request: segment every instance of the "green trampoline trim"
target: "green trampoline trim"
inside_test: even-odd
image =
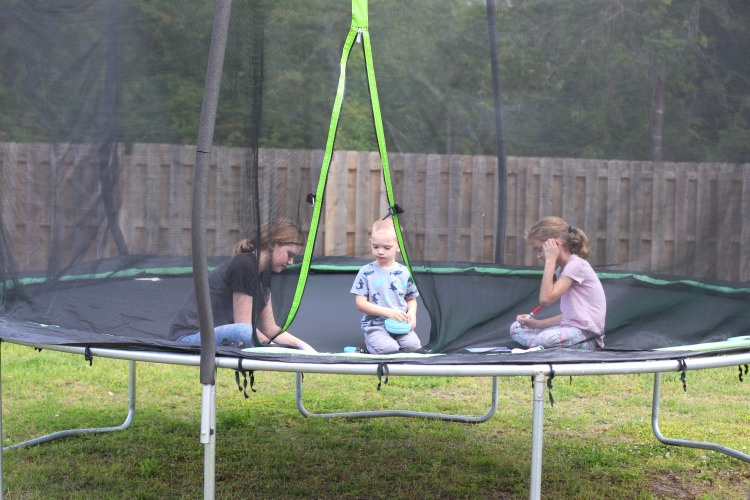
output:
[[[699,351],[708,351],[744,347],[750,346],[750,336],[746,336],[744,337],[735,337],[722,341],[710,342],[699,344],[676,346],[654,349],[660,351],[678,351],[682,350]]]
[[[14,281],[20,285],[30,285],[47,283],[51,281],[60,282],[80,281],[104,279],[111,278],[124,278],[137,277],[145,275],[164,276],[190,276],[193,272],[192,266],[179,266],[177,267],[134,268],[125,269],[117,271],[85,274],[77,274],[63,275],[53,280],[51,280],[46,277],[35,277],[19,278],[15,280],[8,279],[2,284],[8,288],[13,288]],[[212,265],[209,270],[214,269]]]
[[[728,295],[743,294],[750,294],[750,287],[734,287],[704,283],[691,279],[673,279],[659,278],[642,274],[623,272],[619,273],[611,272],[596,273],[602,280],[617,280],[630,278],[643,283],[656,286],[682,285],[694,288]],[[142,276],[192,276],[193,270],[191,266],[166,267],[130,268],[117,271],[86,274],[71,274],[61,276],[54,281],[68,282],[114,278],[134,278]],[[514,269],[479,266],[452,266],[427,268],[419,266],[412,266],[415,274],[432,274],[436,275],[455,274],[461,274],[469,272],[498,276],[541,277],[543,271],[534,269]],[[317,272],[356,272],[361,268],[360,264],[338,264],[310,263],[309,270]],[[2,285],[7,289],[12,289],[15,283],[22,285],[42,284],[51,281],[44,277],[27,277],[14,280],[6,279]],[[289,270],[301,269],[300,263],[288,267]],[[212,270],[216,266],[209,266],[208,271]]]
[[[254,347],[242,349],[242,352],[264,354],[294,354],[294,356],[298,356],[302,355],[307,356],[329,357],[333,356],[347,358],[384,359],[406,359],[434,357],[441,356],[445,356],[445,354],[439,353],[403,353],[381,354],[378,355],[365,353],[338,353],[320,352],[302,351],[283,347],[267,346],[262,347]]]

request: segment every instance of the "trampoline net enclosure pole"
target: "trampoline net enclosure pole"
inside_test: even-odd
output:
[[[222,73],[231,9],[232,0],[217,0],[213,26],[199,127],[194,177],[192,221],[192,259],[201,335],[201,364],[200,375],[201,383],[205,385],[215,384],[215,356],[214,329],[208,284],[207,259],[205,245],[206,217],[208,185],[208,175]]]
[[[201,348],[200,379],[203,386],[201,420],[201,443],[205,446],[204,461],[204,498],[215,498],[215,378],[216,374],[214,329],[208,283],[207,259],[205,245],[206,215],[208,184],[208,175],[222,73],[231,9],[232,0],[217,0],[216,4],[199,127],[194,177],[192,221],[192,259],[201,335]]]

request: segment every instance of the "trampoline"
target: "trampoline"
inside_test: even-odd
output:
[[[321,351],[315,354],[277,347],[238,348],[216,347],[216,367],[233,370],[246,378],[248,372],[276,371],[296,373],[295,405],[305,417],[344,418],[408,417],[437,419],[465,423],[479,423],[491,419],[498,407],[498,377],[532,377],[533,383],[530,398],[532,425],[530,496],[540,496],[542,484],[542,446],[545,394],[551,377],[654,373],[652,427],[655,437],[665,444],[709,449],[750,463],[750,455],[720,444],[663,436],[659,426],[661,375],[668,372],[681,372],[685,378],[689,370],[734,367],[746,372],[750,357],[750,335],[727,339],[728,332],[746,329],[750,321],[746,288],[721,289],[635,276],[602,277],[608,296],[620,299],[609,313],[608,343],[615,345],[643,345],[644,349],[610,348],[594,351],[563,349],[513,353],[514,344],[502,330],[512,321],[512,311],[499,312],[435,353],[429,338],[423,335],[424,353],[386,355],[344,354],[344,345],[363,346],[358,313],[354,308],[341,308],[360,262],[352,259],[330,259],[312,266],[309,294],[294,323],[305,326],[305,333],[296,331]],[[70,277],[51,290],[44,286],[25,285],[24,289],[34,308],[18,305],[11,318],[0,318],[0,330],[3,341],[81,355],[88,359],[99,357],[130,360],[131,397],[125,422],[119,427],[64,430],[12,445],[10,449],[77,435],[123,430],[134,423],[136,361],[199,366],[201,348],[166,339],[171,315],[180,306],[181,292],[193,282],[187,267],[172,259],[140,259],[140,266],[121,273],[124,277],[92,280],[89,266],[74,268]],[[378,386],[390,376],[486,377],[493,380],[486,413],[481,415],[446,414],[406,409],[315,414],[304,405],[302,373],[368,375],[378,379]],[[500,303],[508,300],[503,295],[518,296],[518,289],[536,289],[538,274],[497,268],[462,270],[451,267],[446,279],[464,278],[488,291]],[[641,307],[636,323],[624,313],[636,310],[630,301],[645,301],[653,308],[653,293],[662,298],[651,319],[656,324],[693,313],[693,333],[675,332],[672,338],[648,333],[646,311]],[[99,314],[87,313],[80,304],[91,303],[90,296],[106,296],[115,308],[99,301]],[[449,301],[458,309],[470,307],[473,298],[464,294]],[[66,328],[49,323],[78,323],[83,315],[89,319],[85,330]],[[730,311],[719,315],[733,320],[722,325],[711,324],[723,307]],[[431,322],[421,300],[420,324]],[[23,321],[24,314],[48,323]],[[46,317],[33,313],[35,309],[46,310]],[[105,272],[104,262],[97,263],[99,272]],[[686,346],[686,338],[700,339]],[[151,311],[156,303],[163,313]]]
[[[406,2],[329,1],[248,3],[164,1],[159,13],[111,2],[51,10],[24,4],[6,6],[11,22],[0,38],[10,49],[0,62],[19,78],[7,85],[15,99],[1,130],[0,173],[2,181],[0,340],[34,348],[130,361],[130,404],[123,425],[110,428],[65,430],[8,447],[30,446],[67,436],[124,430],[134,422],[136,362],[200,366],[201,402],[200,442],[205,448],[204,497],[214,497],[216,370],[295,372],[295,401],[302,416],[322,418],[417,417],[476,423],[491,419],[498,405],[500,377],[532,377],[529,497],[540,498],[543,485],[542,454],[545,390],[552,377],[653,373],[652,430],[664,444],[708,449],[750,463],[749,455],[720,444],[663,436],[658,425],[662,373],[732,367],[746,374],[750,353],[750,165],[722,142],[711,155],[687,148],[685,138],[703,134],[707,148],[714,136],[706,130],[682,130],[686,117],[668,115],[663,142],[636,118],[660,103],[642,97],[660,88],[674,104],[685,89],[672,89],[630,68],[610,68],[622,78],[584,105],[602,75],[586,71],[608,59],[623,40],[635,44],[619,15],[591,18],[582,28],[595,42],[583,52],[565,52],[576,26],[552,39],[533,28],[592,8],[586,1],[538,8],[542,1],[503,6],[489,0],[426,10]],[[608,300],[604,349],[549,349],[521,353],[507,331],[516,316],[537,307],[541,272],[528,248],[524,233],[536,218],[560,214],[591,235],[592,261]],[[259,344],[246,349],[214,345],[207,281],[208,271],[226,259],[235,243],[277,217],[292,220],[308,235],[303,255],[282,273],[261,276],[272,291],[276,320],[316,348],[317,354]],[[382,217],[393,217],[402,256],[420,290],[417,331],[424,347],[418,352],[378,356],[344,352],[344,346],[364,346],[358,313],[349,290],[359,267],[370,260],[368,227]],[[486,414],[448,415],[408,409],[317,414],[305,407],[302,373],[366,375],[381,381],[391,376],[488,377],[493,381]],[[197,291],[203,336],[201,346],[168,340],[168,331],[175,313],[191,288]],[[541,83],[531,74],[561,60],[577,70],[558,81],[554,70]],[[513,71],[521,55],[539,57],[530,74],[503,79],[502,68]],[[715,108],[726,98],[707,91],[695,94],[692,109]],[[633,60],[652,49],[650,32],[638,33]],[[659,20],[681,26],[682,10],[666,8]],[[707,86],[714,73],[695,75],[687,54],[684,71]],[[628,126],[652,141],[626,143]],[[579,115],[595,124],[578,137]],[[166,28],[161,19],[181,19]],[[557,313],[551,305],[539,317]],[[622,125],[608,118],[619,113]]]

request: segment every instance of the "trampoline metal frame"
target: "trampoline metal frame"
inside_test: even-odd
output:
[[[29,447],[38,445],[58,439],[79,435],[105,433],[125,430],[131,426],[135,417],[136,395],[136,362],[131,360],[129,364],[128,403],[128,412],[124,421],[121,425],[117,426],[97,428],[86,428],[65,430],[52,433],[4,447],[3,451],[25,447]],[[2,382],[0,379],[0,394],[2,387]],[[2,419],[0,415],[0,430],[1,428]]]
[[[325,418],[376,418],[393,416],[398,417],[407,417],[431,419],[464,423],[479,423],[487,421],[495,414],[498,407],[498,385],[497,376],[492,376],[492,385],[491,404],[489,410],[482,416],[455,415],[439,413],[404,410],[382,410],[326,413],[313,413],[306,408],[302,400],[303,396],[302,383],[303,385],[303,377],[301,372],[297,372],[295,379],[295,403],[297,408],[302,415],[306,417]]]
[[[316,414],[307,410],[302,403],[302,373],[354,375],[378,375],[378,364],[314,363],[295,363],[248,358],[216,357],[216,367],[233,370],[290,372],[296,374],[295,400],[299,411],[305,417],[343,417],[347,418],[395,416],[439,419],[468,423],[476,423],[488,420],[497,410],[497,377],[529,376],[533,379],[532,432],[529,497],[535,499],[541,498],[544,406],[544,391],[547,378],[554,370],[555,376],[573,376],[654,373],[654,384],[652,406],[652,429],[656,439],[666,445],[689,447],[710,450],[750,463],[750,455],[728,447],[714,443],[665,437],[659,427],[661,373],[685,370],[701,370],[750,364],[750,351],[695,358],[604,363],[518,364],[474,365],[423,365],[398,363],[389,366],[389,376],[492,377],[492,405],[485,415],[478,417],[400,410],[369,411]],[[136,388],[135,365],[136,361],[200,367],[200,356],[195,354],[182,354],[151,351],[133,351],[105,348],[90,348],[9,341],[20,345],[63,352],[130,361],[128,414],[124,424],[117,427],[78,429],[56,432],[4,448],[3,451],[25,446],[31,446],[74,435],[107,432],[126,429],[133,423],[135,412]],[[212,483],[204,492],[213,492],[213,481],[215,476],[216,398],[215,384],[203,385],[200,442],[205,445],[204,480]],[[0,487],[2,487],[2,457],[0,453]],[[2,431],[2,416],[0,412],[0,434]],[[0,402],[2,395],[2,383],[0,379]]]

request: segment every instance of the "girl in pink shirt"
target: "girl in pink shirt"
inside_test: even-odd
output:
[[[591,350],[597,347],[604,347],[604,326],[606,310],[606,298],[600,281],[590,264],[585,260],[589,253],[589,239],[581,229],[570,226],[560,217],[545,217],[534,224],[527,236],[527,240],[539,259],[544,261],[544,268],[538,301],[541,306],[548,306],[559,300],[561,314],[548,318],[538,319],[529,314],[520,314],[510,328],[511,337],[524,347],[562,347]]]

